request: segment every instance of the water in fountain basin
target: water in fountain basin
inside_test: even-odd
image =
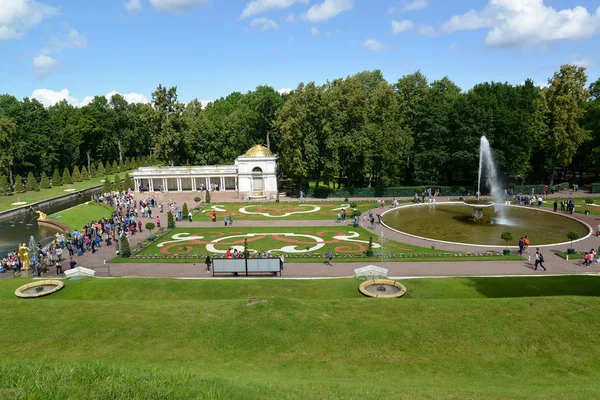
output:
[[[497,213],[497,217],[494,222],[500,225],[511,225],[511,222],[505,217],[504,200],[500,181],[498,177],[496,166],[493,158],[489,142],[485,136],[482,136],[480,142],[479,176],[478,177],[478,192],[481,193],[482,178],[484,167],[487,174],[487,182],[490,187],[495,210]]]

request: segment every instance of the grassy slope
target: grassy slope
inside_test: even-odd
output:
[[[51,215],[48,217],[68,225],[73,229],[77,229],[81,230],[85,224],[93,221],[97,221],[103,218],[109,218],[112,214],[113,209],[109,206],[92,202],[88,202],[59,212]]]
[[[102,181],[105,177],[96,177],[89,180],[68,185],[59,186],[48,189],[42,189],[39,191],[20,193],[7,196],[0,196],[0,211],[3,211],[20,207],[11,205],[12,203],[20,201],[30,204],[71,193],[64,190],[69,189],[75,189],[75,191],[80,191],[92,187],[102,185]],[[121,172],[119,176],[123,179],[125,172]],[[109,176],[109,180],[114,181],[114,175]]]
[[[152,397],[177,398],[459,398],[463,399],[550,398],[597,398],[600,394],[600,336],[600,294],[599,277],[549,277],[541,278],[496,278],[406,280],[407,298],[382,301],[360,297],[357,290],[358,281],[350,279],[315,281],[238,280],[198,281],[155,279],[84,280],[68,282],[64,290],[50,297],[32,301],[16,299],[12,294],[18,280],[0,280],[0,333],[3,337],[0,387],[25,388],[40,397],[61,390],[75,397],[147,398]],[[26,351],[23,342],[35,332],[35,351]],[[246,306],[253,297],[268,301]],[[42,375],[35,370],[38,362],[46,366]],[[32,375],[45,386],[31,385]],[[23,374],[7,370],[24,368]],[[84,363],[69,369],[71,362]]]

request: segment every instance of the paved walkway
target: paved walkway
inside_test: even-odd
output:
[[[282,276],[291,277],[321,277],[352,276],[355,269],[366,265],[373,264],[387,268],[390,276],[430,276],[511,275],[545,274],[541,271],[533,271],[531,262],[526,259],[522,261],[480,261],[416,262],[363,262],[339,263],[334,259],[334,266],[328,266],[323,263],[302,263],[286,262]],[[78,265],[95,269],[99,276],[184,277],[209,277],[213,275],[206,273],[204,264],[153,263],[126,263],[108,264],[104,263],[116,256],[114,247],[104,245],[94,254],[87,252],[81,257],[76,257]],[[197,228],[218,227],[226,230],[238,227],[299,226],[341,226],[331,219],[327,221],[309,220],[237,220],[232,227],[224,227],[222,221],[215,223],[208,221],[198,220],[200,213],[192,223],[184,221],[178,222],[178,227],[193,227]],[[549,274],[600,273],[600,264],[596,264],[589,268],[582,267],[579,260],[566,260],[550,254],[554,251],[565,251],[568,246],[561,246],[565,248],[548,248],[544,249]],[[377,224],[373,234],[379,235],[382,230],[392,240],[429,248],[433,242],[407,236]],[[159,202],[165,203],[169,200],[177,201],[181,206],[185,200],[191,208],[197,205],[193,200],[197,193],[156,193]],[[436,243],[436,250],[484,252],[486,248],[448,244]],[[587,250],[600,246],[600,239],[593,236],[585,240],[575,243],[574,247],[579,250]],[[212,203],[238,201],[234,194],[215,191],[212,195]],[[600,216],[574,214],[576,218],[583,220],[593,227],[600,225]],[[151,234],[145,230],[130,237],[130,246],[134,247]],[[153,219],[142,219],[143,225],[147,222],[154,222],[158,209],[155,207]],[[159,214],[164,225],[167,220],[166,213]],[[361,224],[368,229],[368,223],[361,218]],[[565,193],[553,195],[557,197],[564,197]],[[343,202],[343,199],[327,199],[334,201]],[[377,201],[371,198],[351,200],[366,200]],[[351,226],[351,221],[346,221],[345,225]],[[382,211],[374,209],[374,213]],[[581,192],[581,197],[587,195]],[[283,202],[289,199],[281,198]]]

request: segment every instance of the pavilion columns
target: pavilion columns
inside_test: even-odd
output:
[[[235,190],[238,191],[238,178],[236,177],[234,178],[235,186]]]
[[[182,185],[181,178],[176,178],[177,180],[177,191],[182,191]]]
[[[153,180],[152,178],[149,178],[149,191],[153,192],[154,191],[154,187]]]
[[[167,179],[168,178],[163,178],[163,191],[168,192]]]
[[[196,187],[196,177],[191,176],[193,177],[189,178],[191,179],[192,189],[192,191],[196,191],[197,190]]]
[[[225,177],[221,176],[220,179],[220,185],[219,189],[224,191],[225,189]]]
[[[134,190],[135,192],[139,192],[139,181],[136,177],[134,180]]]

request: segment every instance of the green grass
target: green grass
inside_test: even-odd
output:
[[[26,202],[30,204],[75,192],[87,189],[95,186],[99,186],[103,184],[104,177],[96,177],[89,180],[68,185],[59,186],[48,189],[40,189],[40,191],[29,192],[14,194],[6,196],[0,196],[0,212],[20,207],[20,205],[12,205],[12,203],[19,202]],[[108,177],[110,181],[114,181],[114,174]],[[120,173],[120,177],[123,178],[125,172]],[[64,191],[67,189],[75,189],[75,191]]]
[[[600,277],[577,276],[573,277],[427,279],[404,280],[408,293],[404,298],[387,300],[363,298],[357,291],[359,280],[347,279],[312,281],[254,280],[92,279],[66,282],[65,289],[51,296],[35,300],[18,299],[11,292],[26,279],[0,279],[0,333],[3,338],[0,371],[0,398],[103,398],[136,399],[160,398],[221,399],[341,399],[387,398],[404,399],[587,399],[600,397]]]
[[[113,210],[110,206],[93,202],[86,202],[86,203],[78,205],[48,216],[50,218],[65,224],[74,229],[81,230],[85,224],[88,224],[93,221],[97,221],[103,218],[110,218],[112,214]]]
[[[208,244],[214,244],[215,248],[224,254],[227,249],[237,245],[243,251],[244,240],[247,239],[248,249],[260,254],[265,250],[277,255],[283,248],[289,262],[321,262],[327,250],[331,249],[334,254],[334,262],[365,262],[382,260],[376,255],[381,251],[377,247],[373,247],[374,257],[363,257],[368,248],[369,238],[373,238],[374,246],[377,246],[378,236],[369,230],[341,225],[333,227],[236,227],[235,225],[226,229],[220,228],[176,228],[151,243],[132,259],[116,258],[110,262],[156,262],[157,258],[161,262],[182,262],[186,263],[203,261],[207,253],[212,254],[219,254],[207,249]],[[430,261],[465,260],[465,257],[449,257],[455,253],[445,251],[441,251],[388,240],[384,252],[389,256],[388,260],[403,260],[407,261],[424,260]],[[319,237],[325,240],[325,246],[312,251],[303,253],[306,257],[301,257],[284,247],[296,246],[297,250],[305,250],[317,245],[316,240],[305,237],[283,237],[284,233],[304,234]],[[468,260],[501,260],[505,261],[522,259],[519,255],[497,256],[469,256]],[[202,238],[181,242],[164,244],[181,235],[183,237],[197,236]],[[340,240],[333,237],[343,235],[351,237],[357,232],[359,237],[351,238],[362,242]],[[238,237],[215,242],[223,237],[244,235],[254,233],[259,234],[254,237]],[[264,235],[260,237],[260,233],[282,233],[278,236]],[[174,258],[182,255],[187,258]],[[437,255],[447,255],[442,257]]]
[[[341,212],[341,206],[344,205],[347,213],[347,220],[352,221],[350,215],[353,211],[348,206],[351,204],[356,204],[358,210],[362,213],[377,207],[377,200],[370,201],[326,202],[319,201],[293,202],[285,202],[277,203],[273,202],[265,203],[209,203],[197,218],[199,220],[212,220],[212,213],[214,209],[217,214],[217,222],[223,225],[223,219],[227,216],[231,215],[234,221],[239,220],[270,220],[275,222],[279,220],[336,220],[337,214]],[[247,214],[240,211],[241,208],[246,208],[246,211],[251,212],[256,214]],[[271,217],[255,213],[260,213],[272,215]],[[298,213],[285,216],[284,215],[289,213]],[[304,211],[314,210],[314,212],[306,212]]]
[[[555,252],[554,254],[564,259],[568,256],[570,260],[583,260],[584,258],[584,253],[581,253],[569,254],[566,252]]]

